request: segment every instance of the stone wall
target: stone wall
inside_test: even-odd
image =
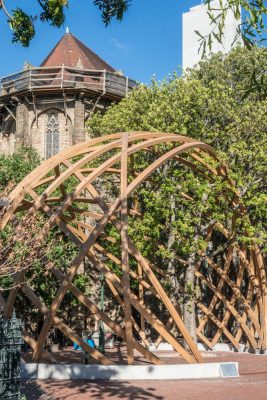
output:
[[[0,132],[0,155],[6,154],[4,155],[10,155],[14,153],[15,149],[15,134],[13,133],[11,133],[7,136]]]
[[[16,127],[15,140],[16,138],[15,148],[17,148],[23,144],[27,144],[29,133],[29,105],[21,102],[17,105],[16,110]]]
[[[75,101],[74,116],[74,144],[82,142],[85,140],[85,107],[83,101],[80,99]]]
[[[67,114],[64,110],[60,105],[55,104],[55,106],[46,104],[39,104],[37,116],[37,120],[34,112],[32,111],[29,117],[31,122],[30,133],[30,145],[35,148],[38,152],[41,158],[44,159],[46,154],[46,145],[47,123],[47,118],[48,114],[53,112],[58,114],[59,124],[59,151],[63,150],[73,145],[73,118],[74,112],[72,107],[68,108]]]
[[[91,113],[97,110],[104,112],[111,103],[106,99],[96,99],[81,95],[70,95],[66,96],[65,101],[62,93],[47,95],[35,95],[35,102],[31,96],[25,98],[18,101],[17,105],[13,107],[13,112],[16,118],[16,122],[10,116],[9,120],[14,124],[4,128],[0,126],[0,154],[11,154],[21,145],[31,146],[36,149],[43,160],[46,156],[47,115],[52,112],[58,113],[59,123],[59,152],[75,144],[82,142],[88,139],[88,135],[86,135],[85,120]],[[3,106],[2,111],[6,112]]]

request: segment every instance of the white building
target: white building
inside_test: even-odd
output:
[[[205,4],[201,4],[194,7],[190,8],[189,12],[183,13],[183,33],[182,56],[182,60],[183,68],[194,67],[201,59],[202,53],[199,49],[200,45],[199,37],[195,31],[197,31],[204,36],[210,33],[214,26],[211,21],[207,13],[208,8]],[[213,37],[212,49],[212,53],[216,53],[220,51],[226,53],[230,51],[234,41],[236,45],[241,39],[235,41],[238,27],[242,20],[236,20],[232,12],[228,12],[225,24],[224,36],[221,44]],[[211,4],[212,8],[219,8],[219,0],[214,0]],[[213,11],[214,15],[218,15],[219,11]],[[209,49],[207,47],[207,53],[209,53]]]

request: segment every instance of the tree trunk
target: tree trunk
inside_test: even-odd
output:
[[[187,329],[190,335],[195,342],[197,342],[196,329],[196,317],[194,297],[195,275],[195,254],[191,254],[188,260],[188,265],[185,271],[185,287],[184,310],[184,322]]]
[[[179,283],[177,277],[177,272],[175,266],[175,258],[173,255],[172,257],[168,262],[168,273],[170,277],[171,283],[171,288],[169,296],[172,302],[176,307],[177,304],[177,299],[179,288]],[[171,196],[170,206],[172,211],[171,215],[170,224],[171,227],[168,236],[168,240],[167,247],[170,252],[175,241],[175,233],[173,232],[172,225],[175,221],[175,203],[174,196]]]

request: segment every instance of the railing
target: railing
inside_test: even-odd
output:
[[[91,91],[123,97],[136,86],[136,82],[129,78],[118,74],[109,72],[105,70],[89,70],[79,69],[62,66],[58,67],[30,68],[21,72],[1,78],[0,83],[0,95],[2,96],[14,93],[20,91],[42,89],[64,88],[75,89],[83,88]]]

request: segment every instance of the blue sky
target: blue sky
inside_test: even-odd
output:
[[[70,0],[65,27],[60,29],[50,27],[48,24],[36,23],[36,35],[29,48],[24,48],[19,45],[11,43],[11,32],[6,23],[2,11],[0,15],[0,77],[21,70],[25,59],[34,65],[39,65],[45,57],[65,32],[66,25],[71,32],[114,67],[121,70],[127,75],[142,82],[149,82],[154,73],[159,80],[176,70],[181,63],[182,19],[182,12],[201,2],[197,0],[133,0],[130,8],[122,23],[113,21],[106,29],[101,20],[99,10],[92,4],[93,0]],[[15,3],[33,14],[32,2],[37,4],[37,0],[6,0],[6,5],[10,10]]]

